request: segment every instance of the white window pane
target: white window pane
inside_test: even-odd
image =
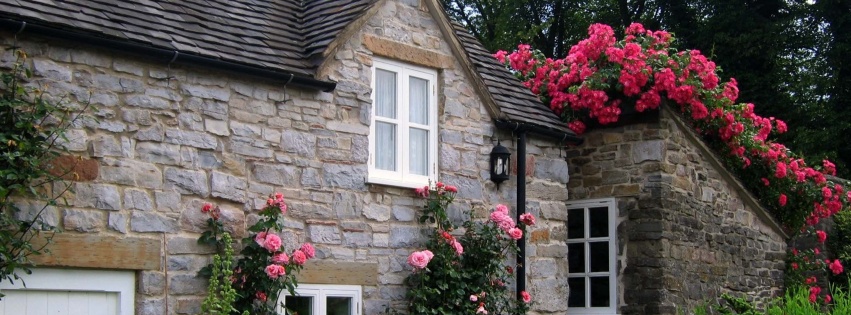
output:
[[[326,298],[326,315],[352,315],[352,297],[332,297],[330,296]]]
[[[390,118],[396,118],[396,106],[397,102],[396,91],[396,73],[380,69],[376,69],[375,96],[375,115]]]
[[[410,77],[409,80],[410,89],[409,96],[409,121],[415,123],[426,125],[429,125],[428,116],[429,95],[428,90],[428,81],[426,80],[414,77]]]
[[[285,306],[290,312],[294,314],[305,315],[314,315],[312,301],[313,297],[299,296],[291,296],[289,295],[285,297]]]
[[[410,166],[409,171],[413,174],[427,176],[428,174],[428,132],[429,131],[415,128],[410,128],[409,137],[409,152]]]
[[[396,125],[383,122],[376,122],[375,130],[376,130],[375,156],[376,160],[375,167],[382,170],[396,171]]]

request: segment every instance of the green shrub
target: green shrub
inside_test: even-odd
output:
[[[809,287],[801,286],[788,287],[784,295],[769,302],[764,311],[759,309],[752,303],[743,298],[724,294],[721,298],[723,302],[713,306],[703,305],[695,309],[693,313],[701,315],[708,314],[736,315],[851,315],[851,291],[844,288],[847,284],[843,287],[832,286],[829,294],[814,294]],[[829,300],[827,304],[813,303],[813,299],[824,300]]]

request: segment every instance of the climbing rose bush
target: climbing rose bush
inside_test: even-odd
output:
[[[517,223],[510,217],[508,206],[497,205],[486,221],[478,222],[467,220],[460,227],[453,225],[447,216],[446,210],[453,201],[457,192],[456,187],[438,182],[434,187],[427,186],[416,190],[417,195],[427,199],[420,219],[421,223],[430,222],[434,224],[425,250],[411,252],[407,261],[413,270],[407,281],[408,285],[409,313],[415,314],[526,314],[533,297],[527,292],[521,292],[519,301],[509,285],[514,277],[514,266],[508,264],[512,255],[517,253],[516,239],[522,237],[526,227],[534,225],[535,219],[530,213],[521,216],[521,222]]]
[[[646,30],[641,24],[633,23],[627,28],[623,39],[616,39],[612,28],[601,23],[589,26],[587,38],[572,46],[567,56],[560,59],[547,58],[528,45],[521,45],[513,52],[499,51],[493,56],[512,70],[516,76],[577,134],[583,134],[591,123],[603,125],[617,122],[625,109],[641,112],[656,109],[666,102],[684,118],[705,141],[719,153],[729,168],[736,172],[744,184],[782,223],[789,232],[813,235],[816,231],[814,226],[821,220],[848,208],[851,192],[825,175],[836,175],[835,165],[827,159],[812,167],[785,146],[769,139],[770,135],[787,132],[787,125],[774,117],[762,117],[754,113],[754,103],[735,103],[739,92],[736,81],[721,82],[717,65],[696,50],[678,50],[672,46],[676,39],[669,32]],[[823,269],[830,264],[819,260],[802,258],[789,264],[791,279],[803,280],[802,269]],[[816,234],[822,243],[827,234]],[[831,268],[833,273],[842,268]]]
[[[288,210],[282,193],[275,193],[268,198],[265,207],[258,212],[259,220],[247,230],[252,234],[241,240],[243,248],[235,262],[229,279],[223,279],[234,287],[238,295],[234,303],[234,309],[241,313],[247,311],[253,314],[277,314],[276,309],[281,291],[286,290],[294,296],[297,284],[295,276],[302,270],[307,260],[315,257],[315,249],[310,243],[305,243],[287,254],[283,241],[279,235],[284,229],[284,216]],[[201,211],[209,216],[207,223],[209,229],[202,234],[197,242],[216,246],[220,251],[225,248],[222,236],[225,232],[224,226],[221,220],[221,209],[208,203],[203,205]],[[210,265],[202,270],[201,274],[209,276]]]

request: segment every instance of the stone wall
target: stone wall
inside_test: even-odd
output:
[[[199,210],[204,201],[221,205],[226,226],[241,237],[270,193],[282,191],[289,204],[287,230],[281,234],[288,245],[310,242],[316,245],[318,261],[355,261],[376,269],[379,279],[363,287],[364,314],[376,314],[387,305],[404,306],[404,278],[410,273],[405,257],[423,243],[422,228],[415,220],[421,203],[410,190],[366,183],[371,98],[369,85],[373,52],[363,44],[366,35],[402,44],[415,50],[445,55],[451,62],[438,69],[440,180],[460,187],[453,216],[463,220],[462,210],[471,209],[483,218],[495,203],[515,204],[515,177],[498,189],[488,180],[487,165],[493,134],[506,139],[512,135],[496,131],[489,116],[431,16],[417,1],[386,1],[364,25],[335,49],[323,66],[324,78],[338,82],[337,89],[329,93],[309,91],[265,82],[238,74],[155,62],[81,44],[19,35],[17,41],[28,53],[36,76],[30,84],[41,85],[54,96],[76,105],[89,101],[96,107],[72,127],[66,144],[73,160],[84,159],[88,175],[65,183],[73,186],[75,193],[67,195],[70,205],[50,209],[47,217],[68,232],[162,240],[163,269],[138,271],[137,314],[198,314],[207,283],[195,273],[210,261],[211,249],[195,244],[206,223]],[[559,147],[548,139],[529,138],[528,210],[541,218],[527,249],[529,256],[529,287],[540,313],[563,312],[566,308],[566,254],[564,226],[568,171]],[[14,59],[6,50],[0,61],[7,68]],[[13,43],[12,34],[1,34],[4,49]],[[513,150],[515,143],[502,141]]]
[[[586,134],[586,143],[567,152],[571,176],[569,184],[570,201],[615,196],[619,207],[618,232],[619,307],[621,314],[676,314],[680,311],[688,311],[701,302],[717,298],[723,292],[740,292],[766,298],[782,289],[785,251],[785,237],[773,221],[759,218],[764,209],[751,207],[738,182],[727,180],[724,171],[711,163],[711,158],[669,112],[642,113],[639,122],[618,127],[598,129]]]

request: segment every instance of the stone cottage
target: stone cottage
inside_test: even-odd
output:
[[[539,223],[526,238],[522,283],[533,296],[535,314],[670,314],[724,291],[770,294],[781,286],[785,234],[674,115],[664,111],[649,115],[651,120],[592,132],[583,140],[571,132],[460,26],[449,21],[437,0],[262,1],[22,1],[0,4],[0,36],[3,48],[19,47],[28,52],[36,83],[71,102],[96,106],[68,132],[68,154],[54,162],[76,171],[68,206],[49,208],[44,219],[66,231],[56,236],[51,254],[37,259],[39,265],[24,287],[1,284],[6,297],[0,304],[0,314],[44,313],[51,309],[90,307],[88,314],[197,314],[207,283],[195,273],[210,261],[212,250],[195,243],[205,224],[199,209],[205,201],[220,205],[229,228],[242,236],[253,215],[272,192],[283,192],[290,207],[284,241],[315,243],[318,255],[300,276],[302,294],[315,297],[317,313],[328,296],[349,299],[352,314],[375,314],[404,304],[407,255],[421,245],[423,227],[415,222],[421,202],[410,189],[438,180],[460,187],[453,213],[460,220],[466,209],[483,216],[497,202],[537,215]],[[489,153],[498,140],[512,151],[512,179],[498,187],[489,180]],[[15,56],[4,49],[0,65],[8,68]]]

